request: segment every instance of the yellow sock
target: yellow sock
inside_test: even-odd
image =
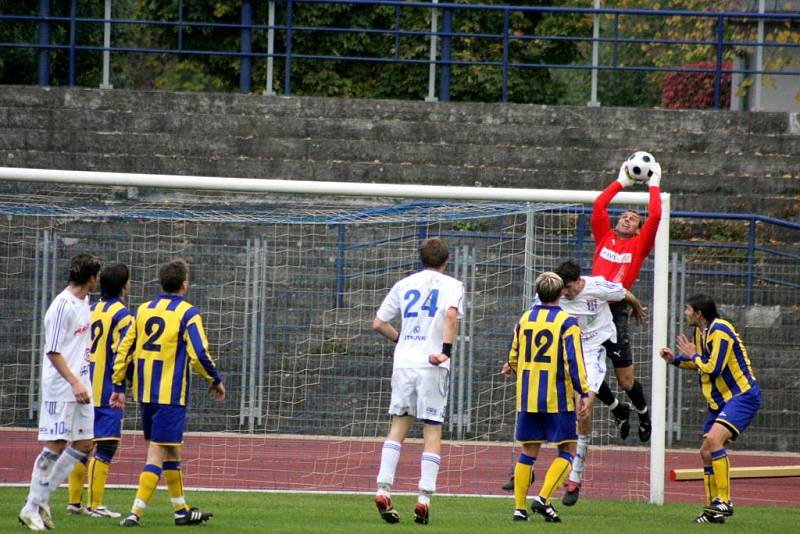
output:
[[[722,500],[726,502],[730,502],[730,465],[726,450],[723,448],[718,451],[712,452],[712,463],[717,490],[716,495]]]
[[[546,504],[549,503],[550,498],[556,489],[563,485],[571,469],[571,462],[572,456],[567,453],[560,452],[558,457],[553,460],[546,474],[542,488],[539,495]]]
[[[74,467],[69,477],[68,502],[70,504],[75,504],[80,505],[82,501],[82,496],[84,484],[84,480],[87,468],[83,462],[78,462]]]
[[[176,461],[165,461],[163,474],[166,481],[171,503],[175,511],[189,510],[189,507],[185,501],[182,474],[180,470],[180,463]]]
[[[89,495],[87,500],[90,508],[94,509],[102,506],[103,502],[104,491],[110,468],[109,464],[93,456],[89,463],[88,470],[88,483]]]
[[[703,479],[704,481],[704,488],[706,496],[707,504],[710,504],[713,499],[717,496],[718,492],[713,467],[711,466],[705,466],[704,469]]]
[[[140,476],[139,484],[133,506],[131,512],[141,517],[156,488],[161,475],[161,468],[151,464],[146,464]]]
[[[533,465],[535,461],[535,457],[531,457],[521,453],[518,461],[515,465],[514,472],[514,485],[515,509],[525,510],[527,506],[526,503],[527,493],[532,481],[533,473]]]

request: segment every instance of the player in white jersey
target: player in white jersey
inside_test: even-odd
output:
[[[84,459],[92,446],[94,417],[89,366],[91,317],[88,296],[97,283],[100,264],[98,259],[88,254],[79,254],[70,261],[69,285],[56,297],[47,310],[44,320],[45,340],[41,382],[42,404],[40,411],[38,440],[45,444],[34,463],[30,488],[26,503],[19,514],[19,521],[30,529],[39,531],[54,528],[49,505],[50,495],[69,475],[76,463]]]
[[[445,415],[449,380],[449,360],[456,332],[458,318],[463,316],[463,283],[444,274],[449,254],[446,244],[440,238],[431,238],[424,241],[420,248],[420,257],[425,270],[409,276],[395,284],[381,305],[373,322],[374,329],[397,344],[394,352],[391,399],[389,412],[392,417],[391,429],[383,446],[375,502],[382,518],[389,523],[399,522],[399,515],[392,504],[390,493],[399,459],[403,441],[415,417],[423,422],[424,450],[421,459],[421,472],[418,501],[414,510],[415,522],[426,525],[429,519],[430,497],[435,491],[440,462],[442,427]],[[399,315],[402,321],[399,333],[390,322]]]
[[[631,304],[634,316],[643,316],[645,312],[637,298],[620,283],[610,282],[599,276],[581,276],[581,267],[574,259],[562,263],[554,270],[565,281],[560,304],[563,310],[577,318],[581,329],[581,339],[589,389],[588,408],[583,417],[578,416],[578,440],[577,449],[571,472],[566,482],[566,489],[561,501],[568,506],[574,505],[578,500],[592,428],[592,403],[604,381],[606,370],[606,342],[616,343],[617,333],[609,303],[614,302],[626,301]]]

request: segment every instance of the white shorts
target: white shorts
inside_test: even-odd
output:
[[[583,352],[585,366],[587,377],[587,382],[590,391],[597,394],[606,374],[606,348],[602,345],[586,345]]]
[[[410,415],[419,419],[442,423],[445,417],[449,383],[449,370],[441,367],[432,367],[428,368],[400,368],[393,371],[391,386],[392,390],[389,414],[401,416]]]
[[[93,403],[85,404],[80,404],[74,401],[43,401],[40,411],[38,441],[52,441],[65,440],[70,442],[93,439],[94,435],[94,407]]]

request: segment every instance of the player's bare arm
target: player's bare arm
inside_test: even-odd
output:
[[[458,315],[458,309],[454,307],[450,307],[447,311],[445,315],[443,327],[443,334],[442,338],[443,342],[442,352],[435,354],[430,354],[428,360],[433,365],[439,365],[449,360],[457,327]]]
[[[397,342],[399,339],[399,333],[394,327],[391,323],[381,320],[376,316],[373,321],[373,330],[374,330],[393,342]]]
[[[226,396],[226,390],[223,383],[221,382],[216,384],[210,383],[209,386],[209,392],[210,396],[213,400],[217,402],[221,402],[225,400]]]
[[[643,306],[634,294],[630,290],[626,290],[626,296],[624,300],[629,303],[632,309],[631,315],[639,324],[643,323],[646,318],[647,314],[647,308]]]
[[[676,344],[679,352],[684,355],[690,357],[697,353],[695,345],[684,335],[682,334],[677,336],[676,340]]]
[[[76,400],[79,404],[87,404],[92,400],[88,390],[72,372],[68,366],[64,358],[60,353],[50,351],[47,355],[53,366],[62,377],[69,383]]]

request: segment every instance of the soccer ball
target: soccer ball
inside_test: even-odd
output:
[[[626,171],[629,178],[636,181],[647,181],[653,174],[652,166],[657,161],[650,153],[643,151],[637,151],[629,156],[626,162]]]

